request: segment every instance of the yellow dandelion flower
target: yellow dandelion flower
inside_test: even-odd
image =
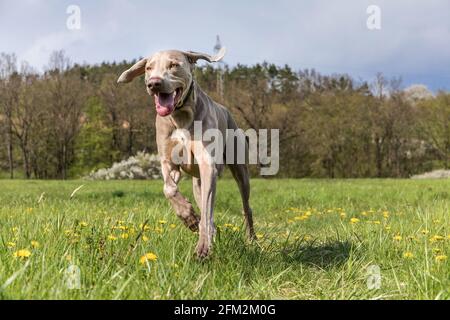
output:
[[[429,233],[429,230],[425,229],[422,229],[421,232],[424,236],[425,235]]]
[[[11,230],[12,233],[17,233],[19,229],[17,228],[19,227],[12,227]]]
[[[167,224],[167,221],[165,220],[159,220],[158,223],[162,225]]]
[[[155,232],[162,234],[163,233],[163,229],[156,227],[155,230]]]
[[[265,236],[263,234],[259,233],[256,234],[257,239],[261,239]]]
[[[402,240],[402,236],[400,235],[395,235],[393,238],[393,240],[397,241],[401,241]]]
[[[391,230],[391,226],[385,226],[385,230],[390,231]]]
[[[240,228],[235,226],[235,228],[234,226],[232,230],[235,231],[239,231],[240,229]]]
[[[88,226],[88,223],[84,221],[80,221],[82,222],[79,222],[79,226],[83,228],[84,228]]]
[[[340,215],[341,218],[344,218],[348,215],[344,212],[341,212]]]
[[[116,241],[117,239],[117,237],[113,235],[109,235],[107,239],[110,241]]]
[[[124,239],[128,239],[129,238],[129,234],[127,233],[122,233],[120,236],[120,238]]]
[[[170,226],[168,226],[172,229],[175,229],[176,228],[176,224],[170,224]]]
[[[360,214],[363,216],[367,216],[369,214],[365,211],[364,211]]]
[[[388,211],[385,211],[382,213],[384,218],[387,219],[388,219],[390,215]]]
[[[410,259],[414,258],[414,256],[412,252],[405,252],[403,255],[404,258],[406,259]]]
[[[441,262],[446,261],[448,257],[445,255],[439,255],[435,257],[435,261],[437,262]]]
[[[140,223],[139,228],[145,231],[152,229],[150,227],[150,226],[142,224],[141,225]]]
[[[156,254],[152,253],[146,253],[146,254],[142,256],[139,260],[140,264],[145,264],[149,261],[157,261],[158,258]]]
[[[431,239],[430,237],[430,242],[432,243],[445,240],[446,239],[442,236],[438,235],[434,235]]]
[[[31,256],[31,252],[27,249],[22,249],[17,251],[12,255],[16,258],[25,259],[26,259],[30,257]]]
[[[356,224],[360,222],[360,219],[356,218],[351,218],[350,221],[351,224]]]
[[[40,247],[40,243],[37,241],[33,240],[32,242],[31,240],[31,245],[32,247],[37,249],[38,248]]]
[[[7,244],[6,244],[8,248],[13,248],[17,245],[16,244],[15,242],[7,242]]]
[[[224,227],[229,228],[235,227],[233,225],[233,224],[226,223],[225,225],[224,223]]]
[[[149,240],[149,239],[145,234],[142,238],[144,242],[148,242]]]
[[[65,258],[66,261],[71,262],[72,260],[72,256],[70,255],[66,255]]]
[[[448,234],[447,237],[448,240],[450,240],[450,234]]]
[[[312,239],[312,237],[308,235],[305,235],[303,238],[304,241],[311,241]]]

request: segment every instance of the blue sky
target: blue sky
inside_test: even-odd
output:
[[[42,69],[47,63],[49,55],[53,50],[64,49],[74,62],[98,63],[102,61],[117,61],[145,56],[162,49],[178,49],[211,52],[218,33],[228,50],[226,62],[231,65],[238,63],[252,64],[266,60],[280,65],[288,64],[295,69],[314,68],[324,73],[348,73],[356,78],[371,80],[378,71],[390,76],[402,76],[405,86],[415,83],[422,83],[434,90],[441,88],[450,90],[450,0],[369,0],[326,1],[322,0],[283,0],[273,1],[259,0],[199,1],[109,0],[84,1],[69,0],[0,0],[0,52],[15,52],[20,60],[25,60],[38,69]],[[66,27],[67,7],[72,4],[81,7],[81,30],[70,30]],[[381,8],[381,30],[368,30],[366,23],[368,16],[365,9],[373,3]]]

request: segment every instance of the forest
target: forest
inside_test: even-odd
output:
[[[217,67],[212,65],[197,66],[194,80],[214,99],[228,108],[243,129],[280,129],[280,170],[277,177],[350,178],[407,178],[414,174],[441,168],[450,169],[450,93],[442,91],[435,93],[418,84],[405,88],[400,78],[387,78],[379,72],[372,81],[357,80],[346,74],[325,75],[313,70],[294,70],[287,65],[280,66],[265,62],[251,66],[243,65]],[[63,179],[80,178],[97,169],[108,167],[139,152],[156,153],[154,120],[156,116],[152,99],[147,95],[142,78],[127,85],[118,85],[116,81],[119,75],[136,61],[106,62],[95,65],[73,64],[63,51],[52,52],[44,71],[38,72],[26,63],[19,64],[16,55],[3,53],[0,57],[0,177],[27,179]],[[259,171],[251,169],[254,175]]]

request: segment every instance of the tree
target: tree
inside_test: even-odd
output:
[[[37,113],[35,105],[37,101],[37,96],[40,89],[36,89],[38,81],[38,76],[32,73],[32,71],[27,64],[23,64],[20,76],[20,82],[17,83],[18,87],[18,93],[19,95],[18,100],[12,107],[12,115],[13,119],[12,124],[12,130],[18,141],[20,149],[22,152],[22,158],[24,170],[24,175],[28,180],[31,176],[30,153],[30,131]]]
[[[371,85],[344,74],[325,75],[313,70],[294,71],[288,66],[278,66],[266,62],[252,66],[239,65],[223,68],[224,97],[219,97],[217,89],[217,70],[209,66],[195,68],[195,80],[212,98],[227,106],[242,129],[280,129],[280,177],[317,177],[340,178],[365,177],[404,177],[443,166],[450,168],[450,95],[443,92],[435,96],[423,86],[415,85],[400,91],[401,79],[387,79],[380,73]],[[24,177],[44,178],[66,178],[82,176],[101,166],[109,166],[140,151],[156,152],[153,99],[147,95],[141,79],[123,87],[116,84],[117,76],[134,62],[106,63],[95,65],[72,65],[62,50],[52,53],[45,74],[37,73],[25,65],[18,73],[16,56],[4,54],[0,55],[0,170],[8,171],[10,177],[14,177],[15,169],[23,167]]]
[[[10,178],[14,179],[14,169],[13,146],[13,108],[18,103],[20,83],[20,77],[17,73],[17,57],[13,54],[0,53],[0,109],[3,115],[5,124],[5,130],[6,139]]]
[[[450,94],[442,92],[440,92],[435,100],[424,100],[420,105],[420,122],[419,120],[420,128],[420,136],[431,144],[436,153],[438,158],[442,161],[446,169],[450,169]]]
[[[52,126],[50,131],[53,139],[55,156],[57,163],[57,176],[62,179],[67,179],[68,169],[74,158],[73,149],[76,137],[79,132],[82,125],[82,110],[88,96],[88,88],[85,82],[77,71],[72,71],[68,69],[70,65],[69,59],[65,56],[63,52],[54,52],[50,58],[49,69],[44,77],[44,81],[47,88],[45,99],[48,102],[49,110],[48,116]]]
[[[419,84],[414,84],[405,89],[404,92],[405,99],[411,104],[415,104],[420,101],[424,100],[431,99],[435,96],[433,94],[427,87],[427,86]]]

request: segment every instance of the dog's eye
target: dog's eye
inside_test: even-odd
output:
[[[173,69],[178,67],[180,65],[176,63],[171,63],[169,66],[170,69]]]

